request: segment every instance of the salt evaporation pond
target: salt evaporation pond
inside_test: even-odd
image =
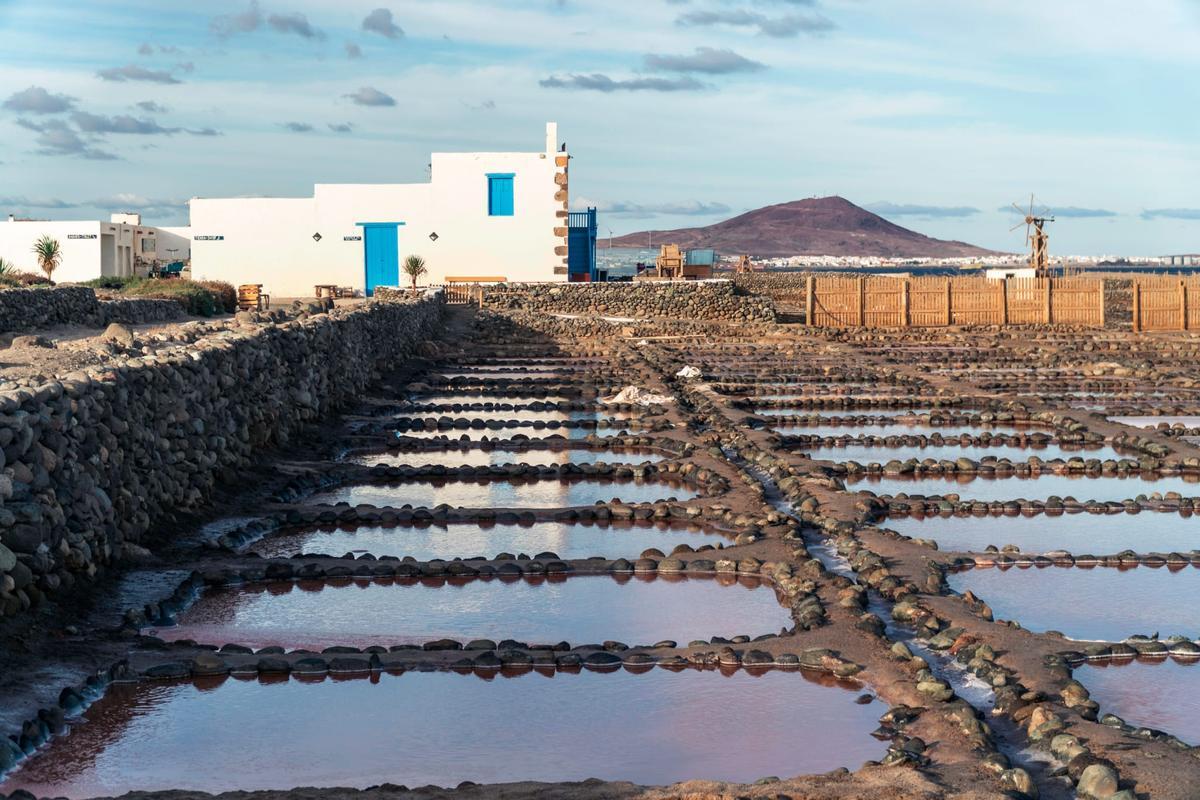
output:
[[[1152,663],[1133,661],[1090,662],[1074,669],[1074,677],[1086,686],[1093,700],[1100,704],[1100,713],[1114,713],[1131,725],[1165,731],[1195,747],[1200,741],[1200,666],[1194,659],[1185,661],[1169,659]]]
[[[1161,416],[1145,415],[1143,416],[1111,416],[1106,418],[1111,422],[1138,427],[1155,427],[1164,423],[1171,426],[1180,425],[1190,428],[1200,426],[1200,416]]]
[[[69,733],[27,762],[0,789],[7,794],[22,788],[40,796],[87,797],[172,789],[211,792],[278,789],[301,786],[361,788],[384,783],[453,786],[461,782],[576,781],[591,777],[663,785],[691,778],[751,782],[763,776],[824,772],[881,758],[887,745],[869,736],[881,711],[879,704],[857,705],[854,700],[862,687],[800,672],[771,671],[763,674],[654,670],[645,674],[580,672],[491,678],[443,672],[384,674],[373,680],[271,681],[220,679],[199,683],[157,683],[112,686]]]
[[[515,450],[469,448],[471,449],[454,448],[443,450],[419,451],[393,451],[378,453],[351,455],[346,458],[346,462],[370,466],[378,465],[437,466],[455,467],[462,466],[494,466],[524,463],[534,465],[625,463],[639,464],[645,462],[657,462],[666,459],[664,454],[643,450],[610,450],[575,448],[551,449],[544,448]]]
[[[486,428],[428,430],[424,429],[412,429],[396,432],[396,436],[428,439],[444,437],[452,441],[464,439],[478,441],[486,438],[492,440],[510,440],[519,436],[526,438],[545,438],[556,436],[569,440],[582,440],[593,434],[602,437],[614,436],[626,429],[619,426],[614,427],[594,428],[555,426],[544,426],[540,428],[528,426],[508,427],[494,430]]]
[[[1063,550],[1079,554],[1109,555],[1128,550],[1144,553],[1186,552],[1200,548],[1200,517],[1186,518],[1174,513],[1161,513],[1145,511],[1135,515],[1125,514],[1099,515],[1080,513],[1050,517],[1045,515],[1006,517],[912,517],[884,520],[878,525],[909,536],[935,540],[941,550],[981,552],[989,545],[1017,545],[1023,552],[1034,553]]]
[[[511,638],[532,643],[551,644],[563,641],[579,644],[617,640],[630,644],[649,644],[669,638],[677,641],[775,633],[793,623],[771,587],[753,581],[707,578],[618,579],[605,575],[579,575],[570,577],[456,581],[391,579],[334,584],[320,581],[267,583],[209,589],[178,617],[178,625],[154,629],[166,639],[186,638],[209,644],[236,643],[254,647],[277,646],[319,649],[337,644],[357,646],[415,644],[438,639]]]
[[[923,447],[910,445],[884,446],[849,445],[808,448],[796,451],[815,459],[842,462],[848,461],[885,463],[890,460],[924,459],[953,460],[963,457],[978,460],[990,456],[1003,457],[1016,461],[1023,461],[1035,456],[1043,460],[1080,458],[1085,459],[1119,459],[1128,456],[1109,446],[1085,449],[1054,444],[1041,446],[997,445],[930,445]]]
[[[1015,620],[1034,632],[1057,630],[1077,640],[1120,641],[1132,635],[1160,632],[1163,637],[1179,633],[1193,639],[1200,636],[1200,619],[1195,610],[1200,599],[1200,572],[1189,566],[1177,571],[1164,568],[1137,567],[1132,569],[1063,567],[995,569],[979,568],[952,574],[947,577],[950,587],[957,592],[972,591],[992,608],[995,618]]]
[[[930,413],[936,410],[931,408],[909,408],[905,409],[887,408],[820,409],[796,408],[760,408],[751,410],[753,414],[760,416],[802,416],[839,417],[871,416],[882,417],[893,417],[910,416]]]
[[[646,416],[643,410],[623,410],[600,408],[591,410],[577,409],[563,412],[556,409],[463,410],[459,411],[404,411],[394,416],[412,419],[438,419],[443,417],[452,418],[515,421],[581,421],[610,419],[632,419]]]
[[[862,436],[911,436],[920,435],[931,436],[936,433],[946,438],[957,437],[963,434],[978,436],[985,433],[1010,435],[1025,432],[1045,431],[1044,426],[988,425],[953,424],[947,425],[935,425],[923,423],[882,423],[884,424],[848,425],[831,425],[825,424],[780,426],[771,428],[774,432],[787,436],[855,437]]]
[[[919,478],[889,477],[848,478],[845,485],[849,491],[869,490],[878,494],[940,495],[957,494],[964,500],[1005,501],[1017,499],[1044,500],[1052,496],[1101,501],[1130,499],[1142,494],[1177,492],[1185,496],[1200,494],[1200,478],[1179,476],[1155,477],[1151,478],[1107,476],[1092,477],[1073,475],[1044,473],[1036,477],[1015,476],[994,478],[962,476],[931,476]]]
[[[458,404],[485,403],[489,402],[498,403],[525,404],[537,401],[553,403],[575,399],[559,395],[530,394],[526,395],[510,395],[506,393],[485,392],[465,393],[421,392],[408,397],[408,404],[443,404],[447,405]]]
[[[340,556],[346,553],[369,553],[376,556],[410,556],[420,561],[485,556],[489,558],[501,553],[534,555],[549,551],[564,559],[584,559],[595,556],[636,558],[646,549],[657,548],[667,554],[677,545],[686,543],[694,547],[718,544],[727,541],[719,534],[685,526],[617,525],[605,526],[555,522],[540,522],[530,525],[482,525],[474,523],[451,524],[446,526],[404,526],[396,527],[362,526],[351,529],[312,529],[269,536],[248,548],[264,557],[289,557],[300,552]]]
[[[541,478],[530,480],[498,479],[436,480],[415,480],[392,483],[372,483],[356,484],[314,493],[306,502],[334,504],[343,502],[355,505],[396,506],[433,507],[443,503],[452,506],[487,508],[555,508],[588,505],[617,498],[627,503],[651,502],[668,499],[689,500],[698,496],[693,489],[680,484],[649,480],[575,479]]]

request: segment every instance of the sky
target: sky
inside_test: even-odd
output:
[[[545,121],[556,121],[570,152],[572,206],[600,208],[601,234],[704,225],[768,204],[836,193],[921,233],[1012,251],[1025,249],[1010,203],[1050,210],[1051,253],[1149,255],[1200,251],[1200,80],[1200,0],[692,0],[205,0],[0,0],[0,212],[51,219],[105,218],[112,211],[140,211],[148,224],[186,224],[190,196],[309,196],[314,183],[427,181],[431,151],[540,151]]]

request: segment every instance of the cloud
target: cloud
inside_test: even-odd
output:
[[[490,111],[495,110],[497,106],[494,100],[490,99],[486,99],[475,105],[469,103],[465,103],[468,109],[475,111]]]
[[[39,134],[34,141],[41,148],[35,152],[39,154],[55,156],[61,155],[76,156],[92,160],[116,160],[116,155],[92,147],[79,136],[65,121],[53,119],[38,123],[25,119],[18,119],[17,124]]]
[[[572,203],[578,210],[594,206],[601,212],[618,216],[640,217],[644,218],[662,215],[685,216],[705,216],[730,213],[731,209],[725,203],[696,201],[666,202],[644,204],[631,201],[596,201],[581,196]]]
[[[325,39],[325,34],[311,25],[304,14],[298,12],[282,13],[272,13],[267,19],[267,24],[273,30],[279,33],[294,34],[306,39],[321,40]]]
[[[160,215],[175,214],[187,208],[188,201],[183,199],[161,199],[149,198],[131,193],[117,193],[112,195],[91,200],[85,203],[80,204],[99,208],[118,209],[124,211],[136,211],[149,215]]]
[[[1044,214],[1057,217],[1070,218],[1108,218],[1118,216],[1118,212],[1104,209],[1085,208],[1070,206],[1051,208],[1039,203],[1034,206],[1035,213]],[[1027,212],[1023,210],[1019,212],[1012,206],[1001,206],[998,210],[1002,212],[1007,212],[1015,216],[1022,216]]]
[[[3,104],[3,108],[22,113],[51,114],[70,110],[75,103],[75,99],[66,95],[49,93],[45,88],[31,85],[28,89],[13,93]]]
[[[143,43],[138,47],[137,52],[139,55],[148,56],[153,54],[154,50],[153,46],[147,43]]]
[[[539,81],[539,85],[546,88],[563,88],[598,91],[608,93],[619,91],[646,91],[669,92],[702,90],[709,86],[691,77],[671,78],[649,78],[615,79],[599,73],[585,75],[575,74],[564,76],[551,76]]]
[[[157,121],[149,119],[138,119],[128,115],[105,116],[81,111],[72,113],[72,119],[81,132],[93,134],[127,134],[150,135],[169,135],[179,132],[180,128],[167,128],[160,125]]]
[[[8,208],[33,208],[56,209],[66,209],[78,207],[78,203],[69,202],[56,198],[31,198],[23,196],[0,196],[0,206]]]
[[[344,45],[346,56],[351,59],[358,59],[363,57],[363,53],[361,47],[355,43],[347,41]]]
[[[195,136],[208,137],[222,136],[223,134],[219,131],[210,127],[204,127],[206,128],[194,129],[184,129],[184,132]]]
[[[1144,220],[1164,219],[1187,220],[1191,221],[1200,220],[1200,208],[1163,208],[1159,209],[1146,209],[1142,211],[1140,216]]]
[[[263,17],[257,2],[252,1],[247,11],[235,14],[230,14],[213,17],[210,21],[210,31],[220,37],[225,38],[234,34],[253,32],[263,25]]]
[[[884,217],[896,217],[909,216],[931,218],[963,218],[975,215],[980,213],[980,209],[968,206],[941,206],[914,204],[899,204],[883,201],[864,206],[869,210]]]
[[[339,133],[349,133],[353,131],[353,124],[349,123],[329,123],[328,127],[331,131]]]
[[[145,112],[150,113],[164,113],[168,111],[168,108],[155,101],[149,100],[145,101],[136,102],[135,106]]]
[[[700,73],[712,75],[762,71],[767,65],[746,58],[728,49],[717,49],[706,47],[697,47],[693,55],[666,55],[648,54],[644,56],[644,65],[647,70],[687,73]]]
[[[281,127],[282,127],[289,131],[297,133],[305,133],[313,131],[313,127],[311,124],[293,121],[291,122],[280,123]]]
[[[182,82],[175,78],[167,71],[153,70],[132,64],[121,67],[116,67],[99,70],[96,74],[103,80],[120,82],[129,81],[142,81],[169,84],[178,84]]]
[[[793,14],[777,17],[769,17],[763,14],[743,9],[711,10],[686,12],[677,18],[676,25],[690,27],[724,25],[739,27],[757,27],[760,34],[777,38],[790,38],[802,33],[813,35],[826,33],[836,28],[835,24],[827,18],[818,14]]]
[[[392,12],[385,8],[375,8],[364,19],[361,26],[364,31],[376,33],[390,39],[396,39],[403,38],[405,34],[402,28],[394,23]]]
[[[143,43],[137,49],[138,55],[149,56],[157,52],[161,53],[176,54],[181,52],[180,48],[173,45],[164,45],[160,44],[156,46],[150,43]]]
[[[395,106],[396,102],[393,97],[381,91],[371,87],[364,86],[355,92],[342,95],[358,105],[377,107]]]

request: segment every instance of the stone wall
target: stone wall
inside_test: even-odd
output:
[[[0,332],[20,331],[64,325],[81,325],[91,327],[102,327],[112,322],[132,324],[167,321],[183,317],[183,309],[177,301],[147,298],[100,301],[93,289],[88,287],[65,286],[61,287],[41,287],[0,290]]]
[[[677,282],[655,281],[602,283],[538,284],[506,284],[485,288],[482,307],[506,310],[519,310],[591,316],[722,320],[740,322],[775,322],[775,312],[772,303],[766,298],[735,295],[733,282],[724,280]]]
[[[72,373],[44,385],[0,393],[0,618],[17,615],[49,593],[68,590],[106,565],[140,549],[132,546],[172,512],[202,507],[218,479],[254,461],[263,448],[284,444],[302,428],[357,396],[377,370],[406,357],[440,328],[443,305],[437,296],[406,302],[379,302],[287,322],[241,328],[201,340],[173,355],[154,355]]]
[[[758,272],[754,273],[733,275],[732,279],[738,292],[770,298],[775,304],[799,308],[804,308],[807,294],[806,282],[811,273],[803,272]]]

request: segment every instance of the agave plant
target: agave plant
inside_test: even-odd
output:
[[[62,253],[60,243],[50,235],[43,235],[33,246],[32,251],[37,258],[40,267],[51,282],[53,273],[61,263]]]
[[[426,263],[424,259],[417,255],[408,255],[403,262],[403,271],[411,280],[411,287],[413,291],[416,291],[418,279],[427,272]]]
[[[16,276],[17,270],[14,264],[0,257],[0,286],[13,286],[18,284]]]

